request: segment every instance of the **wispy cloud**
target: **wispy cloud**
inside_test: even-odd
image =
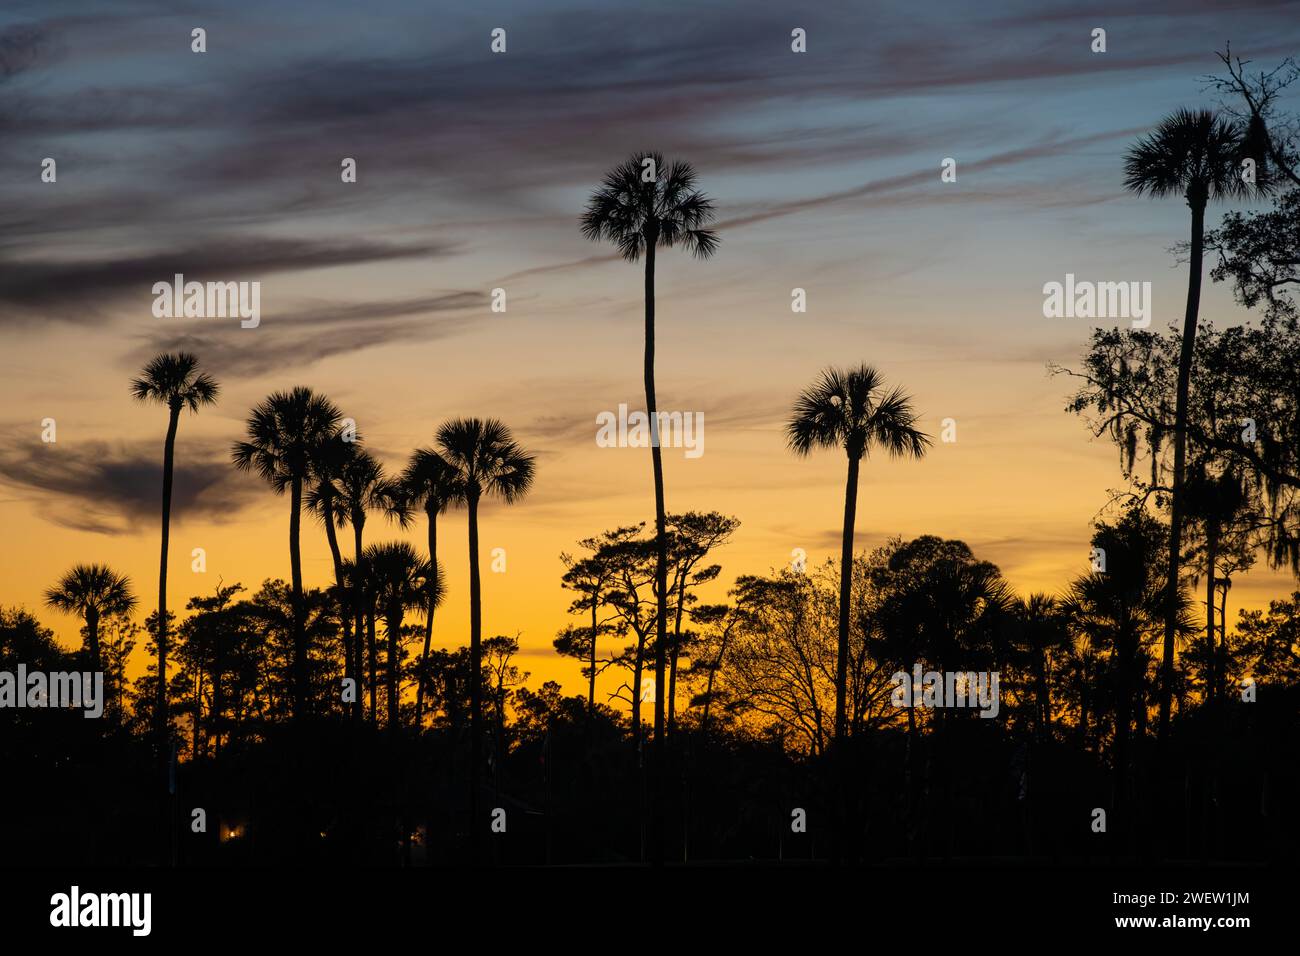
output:
[[[469,329],[486,308],[486,299],[481,293],[451,292],[440,295],[377,303],[323,304],[319,307],[302,306],[264,321],[256,330],[241,329],[237,323],[205,320],[179,320],[200,325],[200,330],[168,331],[166,325],[177,320],[161,320],[158,328],[137,337],[140,341],[127,355],[124,363],[135,368],[157,352],[183,350],[202,355],[206,367],[219,377],[254,376],[286,368],[304,369],[332,356],[357,354],[366,349],[405,343],[429,342],[453,336]]]
[[[45,444],[31,434],[10,429],[0,452],[0,483],[33,504],[33,512],[56,524],[80,530],[113,535],[138,532],[144,522],[157,521],[161,498],[161,442],[61,441]],[[219,523],[231,517],[264,489],[234,472],[224,448],[196,446],[191,440],[174,468],[173,515],[177,523],[193,519]]]
[[[275,273],[450,254],[451,245],[437,242],[403,244],[354,241],[294,240],[247,237],[226,239],[178,250],[158,250],[126,256],[72,260],[11,261],[0,263],[0,303],[11,307],[5,310],[6,321],[62,320],[82,323],[98,319],[106,305],[128,294],[139,298],[141,314],[148,314],[153,301],[151,286],[158,281],[170,282],[177,272],[197,281],[244,281]]]

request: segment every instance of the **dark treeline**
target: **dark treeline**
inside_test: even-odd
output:
[[[1258,563],[1300,574],[1300,319],[1292,293],[1300,282],[1298,122],[1278,114],[1279,96],[1300,74],[1294,62],[1255,76],[1225,53],[1221,110],[1179,110],[1128,151],[1125,184],[1137,194],[1183,199],[1191,211],[1187,307],[1181,329],[1098,329],[1077,369],[1055,369],[1077,385],[1066,408],[1118,448],[1123,483],[1080,546],[1080,572],[1052,594],[1016,595],[998,568],[961,541],[929,534],[854,550],[859,473],[881,454],[920,462],[932,449],[910,397],[869,366],[827,370],[795,399],[785,434],[791,454],[844,453],[845,488],[839,559],[725,578],[718,557],[741,523],[722,511],[669,511],[659,447],[650,442],[655,516],[585,536],[562,558],[572,620],[554,638],[554,651],[579,663],[586,686],[570,696],[555,681],[534,685],[520,664],[519,635],[483,635],[478,520],[482,501],[525,502],[536,463],[501,421],[449,420],[398,471],[389,473],[339,407],[304,386],[273,394],[251,411],[231,464],[260,478],[288,505],[288,580],[221,582],[177,608],[167,603],[172,477],[181,418],[219,400],[219,385],[188,353],[158,355],[130,386],[136,398],[166,407],[158,603],[150,609],[111,564],[78,563],[46,592],[46,608],[81,621],[82,646],[67,651],[29,608],[0,610],[0,671],[96,671],[105,674],[105,715],[93,721],[70,709],[0,708],[0,850],[13,859],[112,864],[334,862],[393,864],[787,860],[865,861],[982,859],[1255,861],[1296,854],[1300,701],[1300,591],[1228,620],[1231,585]],[[581,230],[644,268],[646,411],[655,420],[655,255],[680,248],[706,260],[719,249],[712,208],[689,165],[647,152],[613,169],[590,199]],[[998,680],[987,707],[941,706],[910,677],[919,670]],[[1248,314],[1243,324],[1220,329],[1200,318],[1201,260],[1208,253]],[[438,632],[446,560],[468,560],[469,640]],[[334,571],[328,587],[306,587],[300,566],[303,534],[324,534]],[[450,548],[437,532],[449,509],[466,513],[468,538]],[[1210,202],[1272,203],[1205,225]],[[125,664],[138,647],[150,664],[132,680]],[[392,535],[400,527],[424,538],[420,547]]]
[[[838,841],[859,859],[980,857],[1253,859],[1282,853],[1295,843],[1290,815],[1298,785],[1293,748],[1300,675],[1300,594],[1247,614],[1211,648],[1184,606],[1185,639],[1170,735],[1183,797],[1160,822],[1153,805],[1165,525],[1136,508],[1095,531],[1108,571],[1081,574],[1059,598],[1014,595],[997,569],[961,542],[926,536],[854,556],[846,689],[851,799]],[[5,790],[8,850],[59,853],[61,861],[119,862],[263,862],[313,859],[382,863],[465,862],[471,852],[469,778],[472,665],[468,648],[423,652],[425,627],[379,593],[366,605],[360,717],[339,691],[347,665],[347,610],[328,589],[304,591],[308,722],[297,721],[292,588],[270,580],[252,593],[233,583],[191,600],[172,626],[167,700],[175,796],[155,784],[153,737],[157,671],[126,681],[122,663],[137,644],[151,651],[156,615],[142,626],[120,612],[101,619],[97,644],[108,687],[104,718],[88,721],[74,711],[4,710],[3,758],[24,786]],[[736,522],[717,514],[671,515],[667,728],[673,796],[666,817],[668,860],[830,858],[839,571],[834,563],[736,578],[724,603],[705,603],[696,592],[720,570],[707,555]],[[645,712],[655,606],[653,537],[633,526],[588,539],[566,574],[576,623],[556,636],[556,649],[607,675],[583,694],[565,695],[554,681],[532,686],[518,662],[516,637],[484,639],[480,687],[485,733],[478,818],[485,833],[481,859],[507,862],[636,861],[646,857]],[[970,710],[897,705],[895,673],[923,666],[1000,673],[999,714],[991,721]],[[88,669],[91,647],[67,653],[29,612],[8,609],[0,618],[0,669]],[[1091,830],[1095,807],[1107,810],[1107,833]],[[506,832],[490,831],[495,808],[505,810]],[[206,833],[193,830],[193,809],[205,810]],[[1242,700],[1246,675],[1257,681],[1252,703]],[[806,833],[791,828],[798,810],[807,816]]]

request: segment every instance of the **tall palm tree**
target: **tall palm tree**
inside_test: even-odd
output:
[[[402,500],[408,509],[422,507],[426,515],[429,560],[432,566],[437,566],[437,517],[461,497],[457,470],[433,449],[421,448],[415,450],[397,483]],[[434,589],[435,577],[429,578],[429,592],[426,604],[425,631],[416,703],[415,726],[419,730],[423,714],[427,664],[430,652],[434,612],[443,595]]]
[[[656,565],[657,609],[655,651],[654,760],[656,778],[652,840],[657,860],[662,856],[661,836],[666,790],[664,700],[664,680],[667,646],[667,549],[666,512],[655,384],[655,265],[657,248],[682,247],[701,260],[714,255],[720,242],[715,232],[706,228],[714,219],[714,203],[695,188],[697,176],[692,164],[678,160],[666,165],[662,154],[653,152],[633,156],[609,171],[590,198],[581,220],[581,233],[592,241],[604,240],[615,244],[624,260],[635,263],[644,255],[644,384],[647,412],[652,431],[651,451],[656,510]]]
[[[99,635],[99,622],[106,616],[129,613],[136,607],[137,601],[131,590],[129,578],[114,571],[106,565],[94,564],[78,564],[65,573],[58,583],[45,592],[45,603],[49,607],[82,617],[86,627],[86,641],[93,671],[101,670]]]
[[[369,574],[363,544],[363,535],[368,513],[372,511],[386,511],[391,514],[400,510],[393,482],[385,476],[383,465],[365,449],[358,449],[344,464],[336,480],[338,521],[352,526],[356,573],[353,591],[354,603],[355,660],[354,673],[362,674],[361,655],[363,622],[370,633],[370,663],[369,686],[371,720],[375,719],[375,697],[377,692],[374,667],[373,629],[366,610],[374,607],[373,595],[369,593]],[[361,703],[359,695],[354,705],[354,714],[359,720],[361,713]]]
[[[796,401],[793,416],[786,427],[789,449],[803,457],[816,448],[843,448],[848,458],[842,537],[836,685],[835,735],[842,744],[847,728],[846,695],[855,516],[860,462],[875,446],[893,457],[923,457],[931,439],[916,428],[917,416],[908,397],[899,388],[885,393],[882,378],[874,368],[864,365],[848,370],[826,368],[817,382],[805,390]]]
[[[1237,123],[1218,117],[1212,111],[1181,109],[1165,118],[1153,133],[1139,140],[1128,151],[1125,161],[1125,186],[1133,193],[1159,198],[1181,194],[1192,212],[1188,286],[1176,391],[1173,470],[1171,492],[1167,589],[1171,595],[1178,591],[1185,501],[1183,491],[1186,461],[1186,434],[1189,387],[1201,292],[1205,210],[1209,201],[1244,196],[1250,189],[1240,175],[1239,163],[1243,156],[1243,131]],[[1169,724],[1176,630],[1175,602],[1169,602],[1165,619],[1159,695],[1158,743],[1164,744]],[[1267,189],[1267,181],[1261,178],[1256,188]]]
[[[534,477],[534,459],[513,438],[508,427],[498,420],[470,418],[451,420],[438,429],[436,440],[445,461],[455,469],[456,504],[465,504],[468,513],[471,631],[470,638],[471,674],[471,832],[476,859],[480,827],[477,817],[478,789],[482,755],[482,699],[481,595],[478,552],[478,506],[483,497],[497,498],[509,505],[519,500],[530,490]]]
[[[354,617],[353,610],[355,602],[349,590],[351,579],[346,574],[336,529],[343,527],[347,520],[346,515],[341,512],[339,483],[348,465],[359,451],[358,436],[341,429],[321,446],[312,469],[313,478],[304,500],[305,506],[321,523],[325,530],[335,574],[335,586],[344,633],[345,677],[356,681],[354,642]]]
[[[247,422],[247,439],[234,443],[232,460],[240,471],[254,471],[280,495],[289,490],[291,505],[289,535],[293,611],[294,671],[294,716],[305,717],[308,702],[306,645],[302,588],[300,532],[304,487],[313,475],[323,447],[337,432],[342,416],[338,408],[326,397],[313,393],[309,388],[298,386],[286,392],[275,392],[253,409]]]
[[[158,403],[168,407],[169,417],[164,449],[158,619],[156,642],[159,680],[155,705],[155,730],[161,740],[164,735],[167,721],[166,678],[167,649],[167,580],[172,490],[173,486],[175,441],[181,411],[186,408],[196,413],[200,406],[214,404],[220,387],[212,377],[198,369],[198,358],[187,352],[159,354],[147,363],[139,376],[131,381],[131,393],[138,401]]]
[[[367,547],[365,557],[370,584],[379,613],[384,617],[387,642],[387,686],[388,728],[395,731],[399,724],[399,672],[400,634],[404,613],[409,608],[435,606],[442,601],[444,586],[441,571],[427,561],[407,542],[391,542]]]

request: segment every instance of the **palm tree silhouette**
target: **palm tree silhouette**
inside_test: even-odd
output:
[[[430,564],[437,567],[437,517],[460,497],[456,470],[434,450],[426,448],[415,449],[397,483],[403,501],[407,509],[422,507],[427,519],[428,552]],[[430,652],[434,612],[442,597],[441,591],[435,594],[434,580],[431,576],[426,606],[425,629],[415,713],[415,728],[420,729],[423,713],[427,665]],[[398,518],[407,524],[403,514]]]
[[[667,647],[667,547],[666,512],[655,386],[655,265],[657,248],[683,247],[701,260],[713,256],[719,243],[716,233],[706,227],[714,218],[714,202],[695,188],[697,175],[691,164],[678,160],[667,166],[661,153],[653,152],[633,156],[609,171],[590,198],[581,220],[582,234],[592,241],[606,240],[616,245],[626,262],[645,258],[644,283],[644,387],[652,437],[651,449],[656,505],[656,565],[657,609],[655,651],[654,760],[656,780],[652,836],[656,861],[660,860],[666,774],[664,763],[664,676]]]
[[[1125,187],[1137,194],[1160,198],[1182,194],[1191,210],[1191,234],[1188,286],[1176,391],[1173,470],[1170,512],[1168,577],[1166,586],[1170,594],[1178,592],[1181,542],[1185,505],[1182,486],[1185,476],[1187,405],[1201,289],[1205,209],[1210,200],[1240,197],[1250,191],[1237,166],[1243,157],[1243,132],[1239,126],[1208,111],[1181,109],[1165,118],[1153,133],[1141,139],[1131,147],[1125,158]],[[1171,601],[1165,621],[1159,700],[1158,744],[1163,745],[1169,725],[1176,629],[1175,604]],[[1256,187],[1260,192],[1269,188],[1262,178]]]
[[[338,484],[348,463],[357,455],[359,436],[345,429],[341,429],[321,446],[313,470],[313,481],[305,496],[304,505],[321,523],[325,530],[335,574],[335,585],[343,628],[345,678],[352,679],[356,688],[359,684],[354,666],[356,659],[353,641],[361,639],[359,634],[353,635],[353,599],[349,590],[351,579],[347,577],[336,530],[346,524],[346,516],[339,511],[340,494]]]
[[[1231,560],[1232,525],[1241,518],[1250,504],[1251,495],[1240,474],[1231,469],[1215,473],[1202,461],[1196,463],[1185,477],[1183,489],[1186,500],[1184,516],[1201,524],[1203,535],[1206,605],[1205,633],[1208,658],[1207,699],[1215,702],[1222,689],[1222,655],[1216,651],[1215,630],[1216,589],[1222,583],[1218,577],[1218,563],[1223,556]],[[1229,553],[1220,554],[1221,549]]]
[[[58,583],[45,592],[45,604],[54,609],[80,616],[84,621],[86,628],[86,641],[93,671],[100,671],[99,623],[105,616],[128,613],[136,607],[137,601],[131,590],[129,578],[114,571],[106,565],[94,564],[78,564],[65,573]]]
[[[1171,615],[1180,639],[1193,633],[1190,616],[1191,600],[1183,589],[1168,591],[1161,545],[1165,533],[1158,520],[1134,506],[1112,525],[1099,523],[1091,544],[1105,554],[1105,571],[1093,571],[1075,580],[1062,604],[1062,611],[1076,631],[1086,634],[1092,647],[1109,653],[1114,706],[1113,769],[1113,801],[1121,812],[1116,816],[1123,821],[1134,796],[1130,776],[1132,761],[1130,744],[1135,716],[1144,725],[1147,701],[1143,689],[1149,662],[1145,647],[1154,642]],[[1137,828],[1125,822],[1120,837],[1125,845],[1134,838]]]
[[[381,463],[366,450],[358,448],[347,458],[333,482],[338,522],[349,524],[353,530],[355,571],[352,592],[354,600],[354,649],[356,656],[353,669],[358,676],[362,673],[361,658],[363,623],[367,608],[373,607],[373,595],[368,594],[369,574],[363,546],[363,534],[368,511],[390,511],[396,506],[394,485],[385,475]],[[377,690],[376,685],[373,633],[371,633],[369,687],[371,721],[375,719]],[[354,704],[354,718],[361,719],[361,700],[359,694]]]
[[[842,538],[836,686],[835,740],[842,742],[846,733],[846,702],[850,601],[853,567],[852,554],[860,460],[868,456],[873,446],[884,449],[891,457],[923,457],[931,439],[915,427],[917,418],[909,398],[897,388],[885,394],[880,375],[873,367],[864,365],[848,370],[826,368],[817,382],[799,395],[786,431],[790,450],[803,457],[816,448],[843,448],[848,458]]]
[[[336,433],[342,416],[338,408],[324,396],[314,394],[309,388],[298,386],[286,392],[275,392],[253,409],[247,422],[247,439],[233,445],[232,460],[240,471],[253,470],[279,494],[289,489],[291,506],[289,533],[293,611],[293,651],[294,717],[305,717],[308,703],[306,645],[302,591],[300,532],[304,485],[312,477],[323,447]]]
[[[1043,593],[1033,593],[1028,598],[1015,600],[1011,609],[1016,650],[1022,655],[1032,676],[1034,685],[1034,737],[1040,742],[1051,739],[1053,709],[1050,690],[1052,684],[1051,663],[1055,656],[1069,647],[1070,639],[1066,619],[1056,598]]]
[[[166,675],[167,651],[167,573],[174,466],[175,440],[181,411],[186,408],[196,413],[200,406],[214,404],[220,387],[211,376],[198,370],[198,359],[188,352],[159,354],[147,363],[139,376],[131,382],[131,393],[137,400],[165,405],[168,409],[169,417],[164,450],[161,536],[158,609],[157,660],[159,678],[155,706],[155,728],[160,740],[164,737],[167,724]]]
[[[478,791],[482,754],[481,714],[482,696],[481,597],[478,552],[478,506],[484,496],[498,498],[509,505],[519,500],[530,490],[534,477],[534,459],[513,438],[507,426],[498,420],[470,418],[451,420],[438,429],[436,440],[445,461],[455,469],[456,504],[465,504],[468,514],[471,628],[470,643],[471,669],[471,770],[470,774],[472,850],[476,861],[480,827],[477,817]]]
[[[441,572],[422,557],[409,543],[403,541],[372,545],[365,550],[365,560],[377,607],[384,618],[387,642],[387,687],[388,729],[395,731],[399,725],[399,674],[400,634],[405,610],[411,608],[437,606],[442,600],[444,585]]]

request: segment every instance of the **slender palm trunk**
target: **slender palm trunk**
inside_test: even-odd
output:
[[[357,678],[358,688],[361,682],[362,668],[363,622],[365,600],[364,593],[363,552],[363,535],[364,521],[354,514],[350,517],[354,534],[354,575],[352,590],[354,613],[353,671]],[[354,703],[354,719],[360,721],[362,717],[362,695],[358,690]]]
[[[1227,701],[1227,677],[1228,649],[1226,637],[1226,607],[1228,594],[1226,586],[1223,590],[1223,598],[1219,606],[1219,635],[1217,676],[1219,681],[1218,696],[1219,701]]]
[[[387,658],[387,725],[389,730],[395,732],[399,725],[398,693],[399,641],[402,615],[400,606],[386,614]]]
[[[853,563],[853,547],[860,460],[858,455],[850,448],[848,473],[846,483],[842,540],[837,649],[835,733],[836,740],[842,742],[847,733],[847,671],[849,624]]]
[[[427,512],[428,520],[428,540],[431,574],[428,587],[424,640],[418,684],[415,717],[415,727],[417,734],[422,726],[422,720],[427,674],[428,661],[431,649],[431,639],[435,609],[435,590],[437,574],[436,512],[430,508]]]
[[[667,724],[669,737],[675,733],[676,723],[675,707],[678,664],[680,651],[686,579],[685,573],[682,573],[678,588],[672,649],[669,665],[669,675]]]
[[[1218,527],[1214,517],[1210,515],[1206,524],[1206,634],[1210,665],[1207,686],[1207,695],[1211,702],[1215,701],[1218,685],[1217,673],[1218,663],[1215,637],[1216,583],[1216,570],[1218,535]]]
[[[1040,742],[1050,737],[1051,729],[1051,709],[1050,692],[1047,674],[1046,651],[1040,647],[1037,652],[1035,665],[1036,673],[1035,677],[1037,690],[1037,715],[1036,726]]]
[[[91,609],[86,611],[85,617],[87,632],[87,644],[90,654],[92,673],[101,670],[101,656],[99,636],[99,627],[100,615],[97,610]]]
[[[832,777],[834,781],[833,812],[835,839],[832,858],[835,863],[842,862],[846,850],[852,855],[853,849],[846,845],[849,835],[846,753],[847,741],[847,683],[849,608],[851,598],[853,547],[860,454],[851,447],[848,451],[849,463],[846,483],[841,555],[841,569],[838,622],[836,681],[835,735],[832,745]]]
[[[643,765],[642,754],[643,739],[641,714],[642,694],[642,682],[645,665],[645,646],[646,634],[638,633],[638,640],[634,662],[632,705],[632,718],[633,742],[638,761],[638,766]]]
[[[294,717],[300,721],[306,714],[306,649],[303,606],[300,538],[301,522],[302,478],[295,476],[291,483],[291,515],[289,537],[291,558],[293,636],[293,659]]]
[[[662,864],[664,856],[663,838],[666,794],[664,682],[667,646],[667,552],[665,496],[655,384],[655,253],[658,235],[657,225],[652,221],[646,230],[644,386],[652,439],[651,446],[656,512],[656,634],[654,660],[655,687],[653,769],[654,781],[650,839],[654,863]]]
[[[1171,499],[1170,540],[1166,592],[1168,597],[1161,671],[1157,749],[1162,752],[1168,733],[1173,685],[1174,648],[1177,620],[1176,596],[1178,591],[1184,506],[1183,487],[1185,469],[1187,406],[1201,289],[1206,189],[1195,184],[1188,190],[1188,202],[1192,212],[1191,242],[1187,299],[1178,373],[1175,418],[1173,483]]]
[[[160,743],[165,740],[167,725],[166,672],[168,642],[167,625],[167,571],[169,548],[171,504],[173,485],[175,440],[181,408],[179,404],[169,404],[169,421],[164,450],[163,488],[157,636],[156,636],[158,683],[155,704],[155,731]],[[94,667],[99,669],[98,646],[97,641],[94,651]]]
[[[344,574],[340,547],[334,525],[335,513],[332,504],[327,500],[323,516],[325,524],[327,539],[331,552],[339,601],[339,617],[343,631],[345,679],[353,679],[355,689],[355,677],[352,666],[352,628],[347,600],[345,596]]]
[[[203,678],[203,672],[202,668],[196,668],[196,673],[194,685],[194,710],[191,729],[191,759],[197,759],[199,754],[200,726],[201,721]]]
[[[469,775],[470,797],[471,861],[476,865],[479,861],[479,849],[481,841],[478,807],[482,754],[481,597],[479,570],[478,524],[477,512],[479,500],[478,492],[471,489],[468,498],[468,539],[470,570],[470,594],[471,628],[470,643],[471,663],[471,766]]]
[[[369,690],[369,718],[371,723],[377,725],[377,650],[376,627],[376,611],[372,595],[368,595],[368,600],[366,610],[366,620],[368,651]]]
[[[598,620],[599,592],[593,590],[592,603],[591,635],[589,651],[588,704],[587,719],[589,728],[594,715],[596,676],[596,662],[597,654],[596,649],[597,637],[599,630]]]

